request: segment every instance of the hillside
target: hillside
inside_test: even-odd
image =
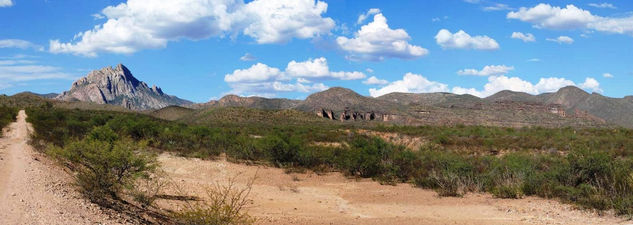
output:
[[[243,97],[235,95],[227,95],[222,98],[218,100],[214,100],[206,103],[200,104],[195,104],[190,107],[200,109],[200,108],[217,107],[243,107],[247,108],[268,109],[289,109],[295,107],[303,101],[299,100],[294,100],[279,98],[275,98],[251,97]]]
[[[87,76],[79,79],[73,83],[70,90],[64,92],[54,99],[66,101],[72,101],[91,102],[99,104],[103,104],[118,105],[131,110],[138,110],[157,109],[172,105],[187,105],[192,103],[190,102],[164,93],[160,87],[154,86],[150,87],[144,82],[140,81],[134,77],[128,68],[121,64],[114,67],[107,67],[90,72]]]
[[[154,117],[166,120],[173,121],[178,120],[186,116],[195,111],[196,110],[188,108],[177,106],[169,106],[164,108],[149,112],[148,114]]]
[[[395,103],[379,99],[363,96],[349,89],[339,87],[335,87],[324,91],[315,93],[307,97],[305,101],[298,105],[296,109],[307,112],[315,112],[321,109],[332,110],[336,112],[340,112],[346,109],[362,112],[394,113],[403,112],[407,108],[400,104]]]

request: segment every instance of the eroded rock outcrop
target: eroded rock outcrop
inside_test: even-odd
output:
[[[138,110],[157,109],[172,105],[186,105],[191,104],[191,102],[163,93],[162,89],[154,84],[151,88],[144,82],[138,80],[132,74],[124,65],[120,64],[115,67],[107,67],[90,72],[87,76],[81,78],[73,83],[70,90],[64,92],[56,97],[56,99],[67,101],[78,101],[91,102],[101,104],[107,104],[118,105],[133,110]]]

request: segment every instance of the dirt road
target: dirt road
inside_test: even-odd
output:
[[[117,224],[122,223],[105,214],[99,207],[81,198],[73,186],[70,176],[58,166],[39,153],[35,152],[28,144],[29,131],[33,130],[25,120],[26,116],[25,111],[20,111],[16,122],[9,125],[8,130],[0,141],[0,224],[6,225],[21,224]]]
[[[189,195],[204,197],[205,189],[216,182],[224,182],[240,173],[241,182],[245,182],[256,174],[258,178],[254,183],[251,197],[253,201],[249,208],[250,213],[257,218],[257,224],[416,224],[626,224],[632,221],[612,216],[599,216],[594,213],[574,209],[572,205],[562,204],[553,200],[530,197],[522,199],[497,199],[487,194],[473,194],[460,198],[439,198],[434,191],[415,188],[408,184],[401,184],[396,186],[382,185],[369,179],[355,180],[346,178],[339,173],[331,173],[324,175],[318,175],[310,172],[303,174],[287,174],[282,169],[259,166],[251,166],[223,161],[210,161],[178,157],[163,153],[159,159],[168,175]],[[159,200],[159,205],[169,208],[178,202],[163,200]]]

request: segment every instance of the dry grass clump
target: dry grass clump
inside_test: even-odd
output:
[[[187,201],[182,210],[173,213],[173,218],[179,223],[191,225],[233,225],[252,224],[256,221],[246,211],[246,207],[251,201],[249,198],[255,178],[255,177],[248,180],[244,186],[238,185],[237,180],[239,175],[228,179],[227,183],[217,183],[206,190],[206,198],[202,201]]]

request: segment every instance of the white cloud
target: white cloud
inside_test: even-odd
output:
[[[335,22],[330,18],[323,18],[321,15],[327,11],[328,4],[322,1],[308,0],[256,0],[246,4],[245,9],[239,16],[252,17],[247,20],[248,26],[243,30],[244,34],[252,37],[259,43],[282,43],[287,42],[292,38],[306,39],[329,33],[331,29],[335,27]]]
[[[572,44],[574,41],[575,40],[570,37],[566,36],[560,36],[556,38],[548,38],[545,40],[549,41],[556,42],[560,44]]]
[[[104,52],[128,54],[144,49],[165,48],[168,42],[181,39],[198,40],[214,37],[235,36],[242,33],[253,38],[259,44],[274,43],[284,43],[293,38],[306,39],[328,34],[335,24],[331,18],[325,18],[321,16],[327,9],[327,4],[321,1],[309,0],[257,0],[246,3],[241,0],[173,0],[169,1],[157,0],[129,0],[116,6],[109,6],[102,10],[101,14],[107,17],[107,21],[89,30],[76,34],[71,42],[65,43],[58,40],[51,40],[49,50],[54,53],[69,53],[87,56],[95,56],[100,52]]]
[[[372,97],[376,97],[384,95],[389,93],[396,92],[420,93],[437,92],[445,92],[449,91],[448,85],[434,81],[430,81],[426,78],[420,75],[411,73],[408,73],[404,75],[402,80],[395,81],[382,88],[378,89],[373,88],[369,89],[370,94]]]
[[[293,77],[299,77],[309,79],[328,79],[351,80],[355,80],[362,79],[366,77],[364,73],[356,71],[350,72],[345,72],[341,71],[337,72],[331,72],[329,69],[326,58],[320,57],[321,58],[312,59],[302,62],[298,62],[294,61],[289,62],[285,70],[287,74]]]
[[[526,61],[531,62],[539,62],[542,60],[538,58],[533,58]]]
[[[533,34],[529,33],[525,33],[525,34],[521,32],[513,32],[510,38],[519,39],[525,42],[533,42],[535,41],[535,37]]]
[[[232,89],[229,93],[254,95],[270,97],[275,96],[277,92],[303,92],[305,93],[326,90],[328,87],[322,83],[313,83],[314,80],[355,80],[362,79],[366,77],[364,73],[356,71],[342,71],[334,72],[330,71],[326,59],[322,56],[321,58],[311,59],[302,62],[292,61],[288,63],[286,69],[283,71],[277,68],[261,63],[257,63],[246,69],[238,69],[229,74],[226,74],[224,79]]]
[[[633,35],[633,16],[623,17],[605,17],[594,15],[589,11],[579,8],[572,4],[568,5],[564,8],[552,6],[548,4],[541,3],[531,8],[521,7],[518,11],[507,13],[507,19],[517,19],[521,21],[532,23],[536,28],[559,29],[586,29],[612,33],[625,34]]]
[[[493,3],[492,5],[484,7],[483,10],[486,11],[498,11],[509,10],[513,10],[513,8],[508,6],[509,5],[498,3]]]
[[[366,72],[371,73],[375,72],[374,71],[373,69],[369,68],[368,69],[367,67]]]
[[[376,8],[371,8],[373,9],[367,10],[369,11],[365,13],[360,15],[359,16],[357,20],[357,24],[362,24],[366,19],[372,15],[373,15],[377,14],[381,12],[380,9]]]
[[[0,60],[0,79],[1,81],[0,86],[7,88],[18,82],[24,82],[38,80],[62,79],[69,80],[75,79],[74,77],[62,71],[62,69],[58,67],[44,65],[40,65],[35,61],[29,60],[10,59],[6,60]]]
[[[228,83],[232,90],[227,93],[240,95],[244,95],[253,96],[253,95],[266,97],[274,97],[277,93],[282,92],[299,92],[308,93],[312,92],[321,91],[330,88],[322,83],[311,84],[313,85],[298,83],[300,82],[292,83],[288,83],[277,81],[272,81],[270,82],[244,83]]]
[[[584,83],[583,83],[579,85],[581,88],[591,90],[592,92],[596,92],[601,93],[604,91],[600,88],[600,85],[598,81],[593,78],[586,78]]]
[[[327,61],[324,57],[320,57],[313,60],[311,59],[303,62],[299,62],[293,61],[289,62],[286,68],[286,72],[292,76],[299,77],[305,77],[314,78],[325,77],[330,75],[329,67]]]
[[[379,79],[377,77],[373,76],[362,82],[363,84],[372,85],[385,85],[389,83],[387,80]]]
[[[435,17],[430,20],[433,22],[439,22],[443,20],[447,20],[450,18],[447,16],[442,16],[444,17],[439,18],[441,17]]]
[[[43,47],[37,45],[25,40],[15,39],[2,39],[4,40],[0,40],[0,48],[15,48],[26,49],[30,48],[42,51]]]
[[[441,29],[435,37],[437,44],[446,49],[452,48],[453,49],[465,49],[488,50],[494,50],[499,49],[499,44],[493,39],[487,36],[476,36],[472,37],[467,33],[462,30],[460,30],[454,34],[449,31],[445,29]]]
[[[388,26],[386,18],[380,13],[374,15],[373,21],[363,26],[355,33],[354,38],[350,38],[339,36],[336,40],[338,47],[350,54],[346,57],[351,60],[369,60],[380,61],[386,58],[392,58],[411,59],[423,56],[428,54],[428,50],[416,45],[409,44],[410,37],[404,29],[392,29]]]
[[[104,19],[105,17],[105,16],[99,13],[95,13],[95,14],[90,15],[96,20]]]
[[[618,8],[616,7],[612,4],[610,3],[606,3],[607,2],[603,3],[589,3],[588,5],[592,7],[599,8],[606,8],[614,9]]]
[[[246,54],[241,57],[240,58],[241,61],[253,61],[257,59],[256,57],[249,53],[244,53]]]
[[[574,86],[578,86],[585,89],[596,90],[602,91],[601,90],[596,80],[588,77],[584,84],[576,85],[573,81],[563,78],[552,77],[548,78],[541,78],[538,83],[534,84],[517,77],[497,76],[490,76],[487,83],[484,85],[483,90],[479,90],[472,88],[454,87],[451,92],[458,94],[469,94],[481,97],[487,97],[500,91],[507,90],[529,93],[530,94],[538,94],[558,91],[560,88],[573,85]]]
[[[568,86],[575,85],[573,81],[562,78],[551,77],[549,78],[541,78],[537,84],[533,86],[536,89],[537,93],[541,93],[554,92],[558,91],[560,88]]]
[[[0,7],[9,7],[13,6],[13,4],[12,0],[0,0]]]
[[[608,78],[613,78],[614,76],[610,73],[605,73],[604,72],[603,77]]]
[[[248,83],[276,80],[283,79],[283,74],[278,68],[270,67],[267,65],[260,63],[258,63],[247,69],[236,69],[233,73],[225,75],[225,81],[230,83],[243,82],[250,82]]]
[[[466,69],[460,70],[456,73],[462,75],[466,75],[485,76],[491,76],[504,75],[508,73],[509,71],[514,70],[514,66],[496,65],[487,65],[489,66],[485,66],[482,70],[470,69]]]

